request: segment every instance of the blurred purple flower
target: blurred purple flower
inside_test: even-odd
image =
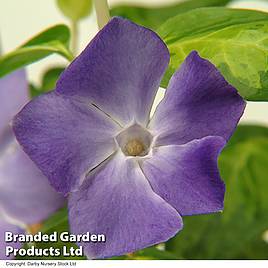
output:
[[[217,157],[234,130],[244,110],[245,103],[234,88],[226,82],[217,69],[208,61],[199,57],[197,52],[192,52],[172,78],[163,101],[159,105],[152,119],[148,117],[162,77],[169,63],[169,53],[167,47],[154,32],[121,18],[114,18],[94,39],[82,53],[66,70],[61,76],[54,91],[33,100],[14,119],[14,129],[18,140],[32,160],[36,163],[58,191],[69,195],[69,219],[71,231],[78,234],[88,232],[106,234],[106,243],[83,243],[86,255],[91,258],[100,258],[132,252],[167,240],[176,234],[182,227],[181,215],[189,215],[215,212],[223,210],[224,184],[220,178],[217,166]]]
[[[8,231],[9,231],[15,234],[22,234],[24,233],[23,229],[19,227],[15,224],[10,222],[2,217],[0,217],[0,237],[1,235],[0,244],[0,260],[12,259],[15,257],[11,255],[8,257],[6,256],[6,252],[5,250],[7,246],[10,246],[14,248],[18,249],[22,247],[22,243],[16,242],[5,242],[4,238],[5,236],[5,232]]]
[[[11,231],[22,230],[18,226],[27,226],[41,221],[47,218],[53,212],[62,206],[64,202],[64,198],[51,187],[48,180],[22,150],[16,140],[9,123],[11,122],[13,116],[29,101],[27,83],[24,70],[20,70],[0,79],[0,186],[0,228],[1,232],[0,247],[4,251],[5,245],[3,231]],[[1,252],[0,257],[3,258],[3,252]],[[19,223],[14,225],[13,221]],[[11,219],[12,223],[8,220]]]

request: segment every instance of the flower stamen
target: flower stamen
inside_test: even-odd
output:
[[[136,123],[121,131],[115,138],[116,142],[118,146],[121,150],[126,156],[135,157],[141,157],[145,156],[149,153],[151,146],[151,145],[153,138],[152,134],[145,128]]]
[[[128,141],[125,147],[125,151],[127,155],[132,156],[136,156],[143,155],[143,154],[145,150],[144,144],[139,140],[137,139],[131,139],[133,140]]]

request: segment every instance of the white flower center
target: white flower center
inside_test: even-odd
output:
[[[146,129],[137,124],[135,124],[125,129],[120,133],[116,136],[116,141],[119,147],[126,156],[131,156],[135,157],[139,156],[143,156],[147,155],[150,149],[153,138],[153,137],[150,132]]]

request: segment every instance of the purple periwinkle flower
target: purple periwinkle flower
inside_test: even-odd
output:
[[[217,69],[208,61],[199,57],[198,52],[192,52],[171,79],[164,98],[150,120],[149,114],[162,77],[169,63],[169,52],[162,40],[152,31],[120,18],[113,18],[110,22],[93,40],[81,54],[70,65],[61,76],[54,91],[33,100],[16,116],[13,126],[18,140],[27,153],[49,179],[51,183],[58,191],[69,195],[69,219],[71,231],[76,234],[90,233],[106,235],[106,243],[81,243],[88,258],[102,258],[127,253],[165,241],[174,236],[182,227],[181,216],[222,211],[225,187],[220,178],[217,166],[217,157],[234,130],[244,110],[245,103],[234,88],[228,84]]]
[[[5,259],[5,252],[4,231],[11,231],[17,233],[21,233],[26,226],[37,223],[45,219],[64,204],[64,198],[51,187],[48,180],[23,151],[17,142],[11,128],[10,123],[14,115],[29,101],[27,83],[24,70],[20,70],[0,79],[0,186],[0,255],[0,259]]]

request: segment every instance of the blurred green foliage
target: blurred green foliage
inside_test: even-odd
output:
[[[15,50],[11,52],[0,57],[0,77],[1,77],[17,69],[42,59],[52,54],[56,53],[64,57],[68,60],[72,60],[73,56],[69,50],[70,32],[68,27],[64,25],[56,25],[42,32],[36,36],[32,38],[27,42]]]
[[[163,86],[166,87],[171,76],[184,60],[187,55],[193,50],[197,50],[201,56],[209,60],[216,65],[228,81],[235,87],[236,87],[241,95],[248,100],[268,101],[268,95],[268,14],[256,11],[221,8],[203,8],[190,11],[177,16],[169,20],[161,26],[158,32],[168,46],[171,56],[171,61],[167,72],[163,81]]]
[[[158,247],[150,247],[127,255],[116,257],[111,258],[111,259],[116,260],[165,260],[184,259],[181,257],[179,258],[166,250],[158,249]]]
[[[146,7],[138,6],[122,5],[116,6],[111,9],[111,16],[120,16],[131,20],[139,24],[144,26],[155,30],[163,23],[168,19],[174,16],[187,11],[197,8],[203,7],[224,6],[231,1],[229,0],[187,0],[176,4],[161,6],[163,7]]]
[[[92,9],[92,1],[90,0],[78,0],[80,1],[74,0],[57,0],[57,4],[62,13],[71,20],[73,21],[77,21],[89,15]]]
[[[50,69],[49,69],[43,74],[42,79],[41,86],[39,87],[33,84],[30,84],[30,93],[31,97],[35,97],[47,92],[51,91],[51,90],[55,89],[56,83],[60,75],[64,70],[64,68],[62,67],[54,67]]]

